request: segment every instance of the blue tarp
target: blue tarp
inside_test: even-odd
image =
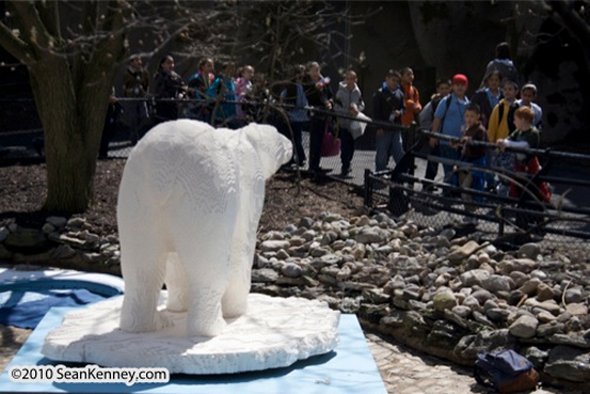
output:
[[[8,280],[0,283],[0,324],[23,328],[31,329],[36,327],[46,313],[53,307],[72,307],[84,305],[102,300],[122,293],[122,289],[110,284],[96,282],[103,277],[95,275],[89,275],[89,280],[71,279],[66,279],[58,277],[43,277],[30,280]]]
[[[300,361],[289,367],[262,371],[225,375],[192,376],[188,375],[172,375],[170,383],[150,384],[142,383],[129,387],[122,383],[83,383],[17,383],[11,382],[8,375],[12,367],[65,363],[53,362],[44,357],[41,352],[45,337],[49,331],[60,325],[64,315],[70,308],[52,308],[31,335],[0,377],[0,392],[58,392],[127,393],[131,392],[166,393],[265,394],[288,393],[323,394],[339,393],[354,394],[385,394],[386,390],[357,319],[355,315],[341,315],[339,327],[339,344],[335,350],[327,354]]]

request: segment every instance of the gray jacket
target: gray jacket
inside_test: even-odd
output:
[[[351,90],[347,88],[345,82],[340,82],[338,90],[335,96],[335,100],[334,110],[345,115],[351,116],[350,109],[351,104],[356,104],[359,112],[363,111],[365,107],[361,92],[357,85]],[[338,118],[338,122],[341,127],[347,129],[350,127],[351,120],[343,118]]]

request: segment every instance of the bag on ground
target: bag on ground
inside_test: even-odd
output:
[[[500,393],[511,393],[535,389],[539,381],[539,375],[529,360],[512,350],[500,350],[487,353],[479,353],[475,362],[475,378],[481,384],[493,387]]]

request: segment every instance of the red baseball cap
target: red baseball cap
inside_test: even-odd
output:
[[[455,74],[452,78],[452,84],[461,84],[468,85],[468,79],[466,75],[462,74]]]

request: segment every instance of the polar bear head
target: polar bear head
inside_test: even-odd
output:
[[[251,123],[242,129],[245,134],[247,139],[256,151],[259,157],[265,179],[270,178],[280,167],[291,159],[293,152],[292,144],[290,140],[278,132],[276,128],[272,126],[264,124]]]

